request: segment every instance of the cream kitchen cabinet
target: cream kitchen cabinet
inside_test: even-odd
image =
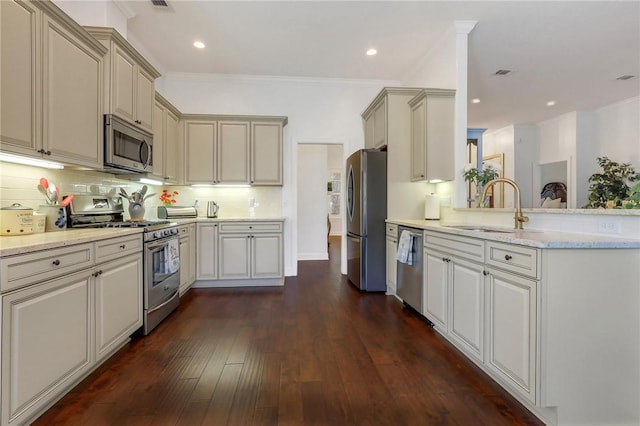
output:
[[[102,109],[103,59],[106,49],[51,2],[20,2],[11,0],[0,2],[0,57],[1,69],[0,120],[2,124],[0,131],[0,149],[5,152],[47,159],[84,167],[101,168],[103,159],[103,126]]]
[[[365,134],[365,148],[379,148],[396,143],[404,143],[400,141],[408,132],[407,130],[410,117],[410,110],[407,102],[419,93],[420,89],[412,88],[397,88],[385,87],[374,99],[362,114]]]
[[[136,50],[116,29],[105,27],[85,27],[88,32],[105,46],[108,50],[105,60],[104,73],[105,77],[104,92],[104,112],[113,114],[138,125],[153,133],[153,112],[155,100],[155,79],[159,77],[160,73],[141,55]]]
[[[432,181],[450,181],[455,179],[454,162],[454,119],[455,91],[442,89],[424,89],[409,102],[411,110],[411,181],[418,181],[425,180]]]
[[[397,272],[397,265],[396,256],[397,252],[398,232],[397,225],[393,224],[386,224],[386,283],[387,287],[386,294],[393,295],[396,293]]]
[[[181,296],[188,291],[195,280],[196,250],[196,224],[186,224],[180,226],[179,230],[180,240],[180,284],[179,291]]]
[[[197,223],[197,260],[196,265],[197,269],[196,280],[217,280],[218,276],[217,268],[218,262],[218,223]]]
[[[285,117],[225,116],[201,115],[184,115],[184,166],[186,183],[272,185],[282,185],[282,160],[283,154],[282,129],[287,121]]]
[[[484,314],[485,310],[484,289],[484,244],[482,240],[436,233],[426,231],[424,244],[425,286],[423,303],[425,316],[435,323],[435,329],[443,334],[469,356],[481,362],[484,358]]]
[[[1,382],[2,390],[1,421],[3,425],[23,424],[28,423],[115,351],[126,343],[132,333],[142,325],[142,239],[140,234],[119,237],[7,257],[0,259],[2,300],[2,369]]]
[[[125,256],[117,260],[98,265],[93,275],[95,279],[95,348],[96,363],[105,359],[122,346],[122,343],[128,340],[129,336],[143,324],[143,301],[142,296],[143,264],[142,253]]]
[[[174,106],[158,93],[156,91],[153,113],[153,159],[152,164],[153,170],[152,175],[165,182],[176,184],[182,182],[181,170],[180,166],[182,159],[182,139],[179,132],[179,123],[181,114]]]

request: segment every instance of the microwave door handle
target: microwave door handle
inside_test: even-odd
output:
[[[145,139],[143,139],[139,147],[139,154],[140,162],[144,164],[143,168],[146,169],[149,165],[152,159],[152,147],[150,143]],[[142,158],[142,150],[143,144],[147,146],[147,150],[148,154],[146,159]]]

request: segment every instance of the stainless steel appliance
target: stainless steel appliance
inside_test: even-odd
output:
[[[143,305],[144,313],[143,330],[145,335],[155,328],[159,323],[178,307],[179,303],[179,235],[178,224],[167,220],[159,221],[123,221],[123,206],[120,197],[113,197],[106,195],[84,194],[75,194],[68,208],[68,226],[72,228],[138,227],[143,227]]]
[[[193,218],[197,217],[198,213],[196,207],[192,206],[158,206],[157,211],[158,218],[163,219],[172,219]]]
[[[346,163],[347,189],[346,199],[347,221],[347,274],[349,281],[359,289],[367,291],[386,291],[386,230],[385,226],[387,189],[386,170],[386,152],[374,150],[359,150],[349,156]]]
[[[152,150],[153,138],[152,134],[139,127],[125,121],[114,115],[108,114],[104,116],[104,169],[112,173],[129,173],[133,172],[142,173],[152,172]]]
[[[412,263],[411,265],[397,261],[397,284],[396,295],[402,299],[404,303],[410,306],[420,313],[423,314],[423,235],[422,230],[408,227],[398,226],[398,239],[400,239],[403,231],[409,232],[412,238],[412,243],[410,249],[412,253]]]
[[[207,217],[212,218],[217,218],[218,213],[219,209],[219,205],[214,201],[209,201],[207,207]]]

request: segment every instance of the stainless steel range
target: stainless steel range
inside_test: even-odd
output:
[[[167,221],[124,221],[123,216],[124,211],[122,201],[119,197],[112,197],[104,195],[84,194],[74,194],[74,198],[68,208],[68,227],[73,228],[142,227],[144,244],[143,257],[143,296],[144,322],[143,329],[145,336],[165,318],[179,306],[179,269],[180,269],[178,223]]]

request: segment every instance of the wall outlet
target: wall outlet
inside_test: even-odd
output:
[[[613,219],[602,219],[598,221],[598,233],[615,234],[621,234],[621,224],[619,220]]]

